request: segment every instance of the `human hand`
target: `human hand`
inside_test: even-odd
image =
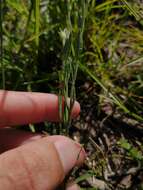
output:
[[[85,153],[83,148],[81,152],[81,146],[70,139],[66,137],[62,136],[50,136],[44,137],[40,135],[35,134],[31,134],[30,132],[19,131],[11,128],[9,126],[32,123],[44,121],[46,120],[51,121],[59,121],[58,108],[58,98],[56,95],[40,93],[15,92],[5,91],[0,91],[0,136],[0,190],[45,190],[52,190],[56,188],[64,179],[64,178],[68,173],[75,165],[78,166],[82,164],[85,158]],[[81,109],[79,105],[76,101],[71,112],[72,117],[76,117]],[[74,185],[67,188],[69,190],[77,190],[78,186]],[[79,156],[77,160],[78,154]]]

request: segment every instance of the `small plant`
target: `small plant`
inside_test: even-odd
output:
[[[121,139],[118,145],[121,147],[116,147],[116,141],[122,133],[118,132],[112,128],[105,128],[108,123],[114,126],[114,119],[133,126],[142,126],[143,118],[143,65],[143,33],[142,29],[143,25],[143,3],[139,0],[134,0],[130,1],[124,0],[106,0],[102,1],[90,0],[31,0],[27,1],[13,0],[0,0],[0,83],[1,89],[17,90],[24,91],[35,91],[59,94],[59,112],[62,122],[59,124],[46,122],[37,126],[30,125],[31,130],[40,132],[44,130],[50,134],[78,135],[78,140],[82,141],[87,149],[89,165],[85,164],[86,168],[77,170],[73,175],[78,183],[90,176],[95,176],[104,179],[103,172],[102,172],[108,163],[107,161],[115,154],[119,161],[123,156],[123,162],[117,170],[127,169],[133,165],[143,166],[142,142],[142,138],[134,137],[138,140],[130,140]],[[76,99],[80,101],[82,109],[80,118],[70,129],[72,121],[70,116],[73,105]],[[115,174],[109,183],[118,183],[118,174],[123,171],[115,171]],[[96,142],[101,147],[97,147],[95,143],[89,140],[90,134]],[[63,98],[65,103],[64,110],[62,106]],[[107,139],[101,136],[107,133]],[[66,102],[68,97],[70,97],[70,102]],[[93,150],[91,144],[96,146]],[[104,107],[110,110],[106,112]],[[87,135],[87,139],[83,137]],[[106,150],[109,151],[110,156]],[[107,156],[105,160],[104,155]]]
[[[127,155],[128,156],[132,158],[133,160],[137,161],[143,165],[143,153],[137,149],[137,148],[132,145],[125,139],[121,139],[118,144],[126,151]]]
[[[89,0],[82,0],[77,1],[69,0],[66,3],[66,14],[67,12],[66,19],[66,24],[65,28],[61,29],[60,34],[61,40],[62,38],[63,50],[63,54],[62,59],[63,63],[62,70],[59,74],[59,80],[62,85],[63,83],[63,88],[61,88],[59,93],[60,93],[59,101],[60,105],[60,116],[63,121],[64,124],[63,133],[68,135],[68,131],[71,124],[71,116],[70,118],[72,108],[75,100],[76,98],[75,85],[79,64],[81,59],[81,55],[83,47],[83,37],[85,22],[88,7],[89,1]],[[62,96],[64,96],[65,104],[64,114],[62,114]],[[70,103],[68,106],[67,102],[67,98],[70,97]]]

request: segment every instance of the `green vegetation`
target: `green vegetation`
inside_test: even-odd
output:
[[[130,157],[131,157],[136,160],[141,162],[139,163],[142,164],[143,164],[143,156],[141,152],[136,148],[131,145],[127,140],[123,139],[121,139],[119,143],[122,148],[123,148],[127,151],[127,155]]]
[[[142,139],[143,108],[143,2],[140,0],[132,0],[131,2],[124,0],[105,0],[101,1],[91,0],[58,0],[54,1],[46,0],[22,0],[5,0],[0,5],[0,82],[0,88],[10,90],[35,91],[55,93],[59,95],[59,113],[64,122],[58,125],[47,123],[43,124],[42,130],[59,134],[73,135],[73,128],[80,133],[80,139],[89,152],[89,160],[82,172],[79,182],[86,180],[86,176],[92,175],[106,182],[111,189],[116,184],[117,189],[123,188],[122,186],[118,187],[116,180],[109,179],[103,175],[111,158],[120,157],[125,156],[124,164],[128,163],[128,168],[138,164],[139,172],[143,166],[141,164],[143,159],[142,146],[143,137]],[[107,134],[104,125],[113,123],[113,119],[120,121],[130,126],[126,133],[130,133],[129,139],[123,131],[113,133],[110,127],[111,136]],[[90,122],[85,119],[94,105],[96,105],[95,112],[90,113],[90,118],[94,123],[94,131],[96,135],[91,134],[91,128],[85,132],[95,140],[96,145],[88,139],[85,141],[82,135],[84,132],[84,126]],[[81,103],[82,112],[79,120],[72,123],[70,114],[75,98]],[[112,142],[113,136],[115,140],[121,143],[114,142],[115,148],[109,146],[107,151],[100,143],[101,139],[97,136],[99,130],[101,134],[106,134]],[[61,104],[62,96],[71,98],[70,107],[66,106],[63,115],[61,111]],[[33,131],[37,131],[37,126],[29,125]],[[135,189],[142,187],[135,186],[132,182],[129,186]],[[91,166],[92,160],[96,160],[97,166]],[[94,146],[94,151],[87,149],[89,145]],[[90,182],[89,189],[96,189]],[[102,128],[97,130],[96,122]],[[122,155],[123,151],[127,151],[127,154]],[[131,139],[130,135],[136,137]],[[124,136],[125,140],[120,141]],[[134,130],[137,131],[134,136]],[[75,126],[80,125],[80,127]]]

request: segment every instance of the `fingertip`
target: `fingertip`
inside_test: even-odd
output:
[[[1,106],[0,115],[0,125],[1,127],[8,126],[22,125],[30,123],[38,123],[44,121],[50,121],[59,122],[60,118],[59,109],[59,98],[57,95],[53,94],[42,93],[36,92],[23,92],[5,91],[1,91],[0,89],[0,108]],[[77,117],[80,111],[80,107],[79,102],[75,101],[72,109],[71,116],[73,118]],[[67,105],[71,106],[70,105],[70,101],[71,102],[70,98],[67,98]],[[63,112],[64,110],[65,102],[63,97],[63,102],[62,107],[63,105]]]
[[[56,141],[56,135],[53,139],[54,143],[59,155],[61,161],[66,175],[73,167],[77,166],[81,166],[83,164],[86,157],[86,154],[82,146],[79,144],[75,142],[67,137],[62,136],[58,136],[58,138]],[[52,137],[50,137],[51,139],[52,141]]]
[[[79,115],[80,111],[80,104],[76,101],[75,100],[74,105],[72,111],[72,117],[75,118]]]
[[[80,190],[80,188],[77,184],[73,183],[69,183],[66,188],[66,190]]]
[[[71,113],[72,118],[75,118],[79,115],[80,111],[80,106],[79,102],[75,101],[74,102]],[[67,101],[67,105],[70,109],[71,104],[70,106],[71,103],[71,99],[69,98],[67,98],[66,103]]]
[[[23,137],[23,133],[11,131],[12,136],[18,133],[23,139],[25,143],[18,147],[3,153],[0,158],[0,167],[1,171],[6,171],[6,174],[11,174],[12,180],[15,182],[12,184],[19,184],[17,185],[24,188],[22,189],[27,189],[26,187],[31,185],[31,179],[32,181],[32,185],[38,189],[53,189],[61,183],[65,175],[75,166],[80,166],[84,162],[85,158],[85,152],[81,145],[76,143],[72,140],[67,137],[63,136],[45,136],[45,137],[29,135],[25,133]],[[76,185],[70,187],[66,190],[78,190]],[[16,170],[17,166],[20,170]],[[15,189],[12,185],[11,189]],[[25,165],[28,169],[25,170]],[[30,171],[30,178],[29,176],[29,172],[26,171]],[[11,139],[10,141],[12,141],[12,137]],[[27,144],[26,140],[27,138]],[[22,180],[21,177],[19,177],[22,176]]]

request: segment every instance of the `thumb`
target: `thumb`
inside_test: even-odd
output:
[[[30,143],[25,144],[12,150],[6,152],[0,155],[0,189],[11,190],[33,190],[31,189],[38,190],[51,190],[56,188],[63,180],[65,176],[70,170],[70,169],[76,165],[80,165],[84,160],[85,156],[84,151],[81,151],[81,147],[73,141],[66,137],[61,136],[58,138],[53,138],[45,137]],[[76,159],[78,155],[78,160]],[[80,151],[80,156],[79,154]]]

